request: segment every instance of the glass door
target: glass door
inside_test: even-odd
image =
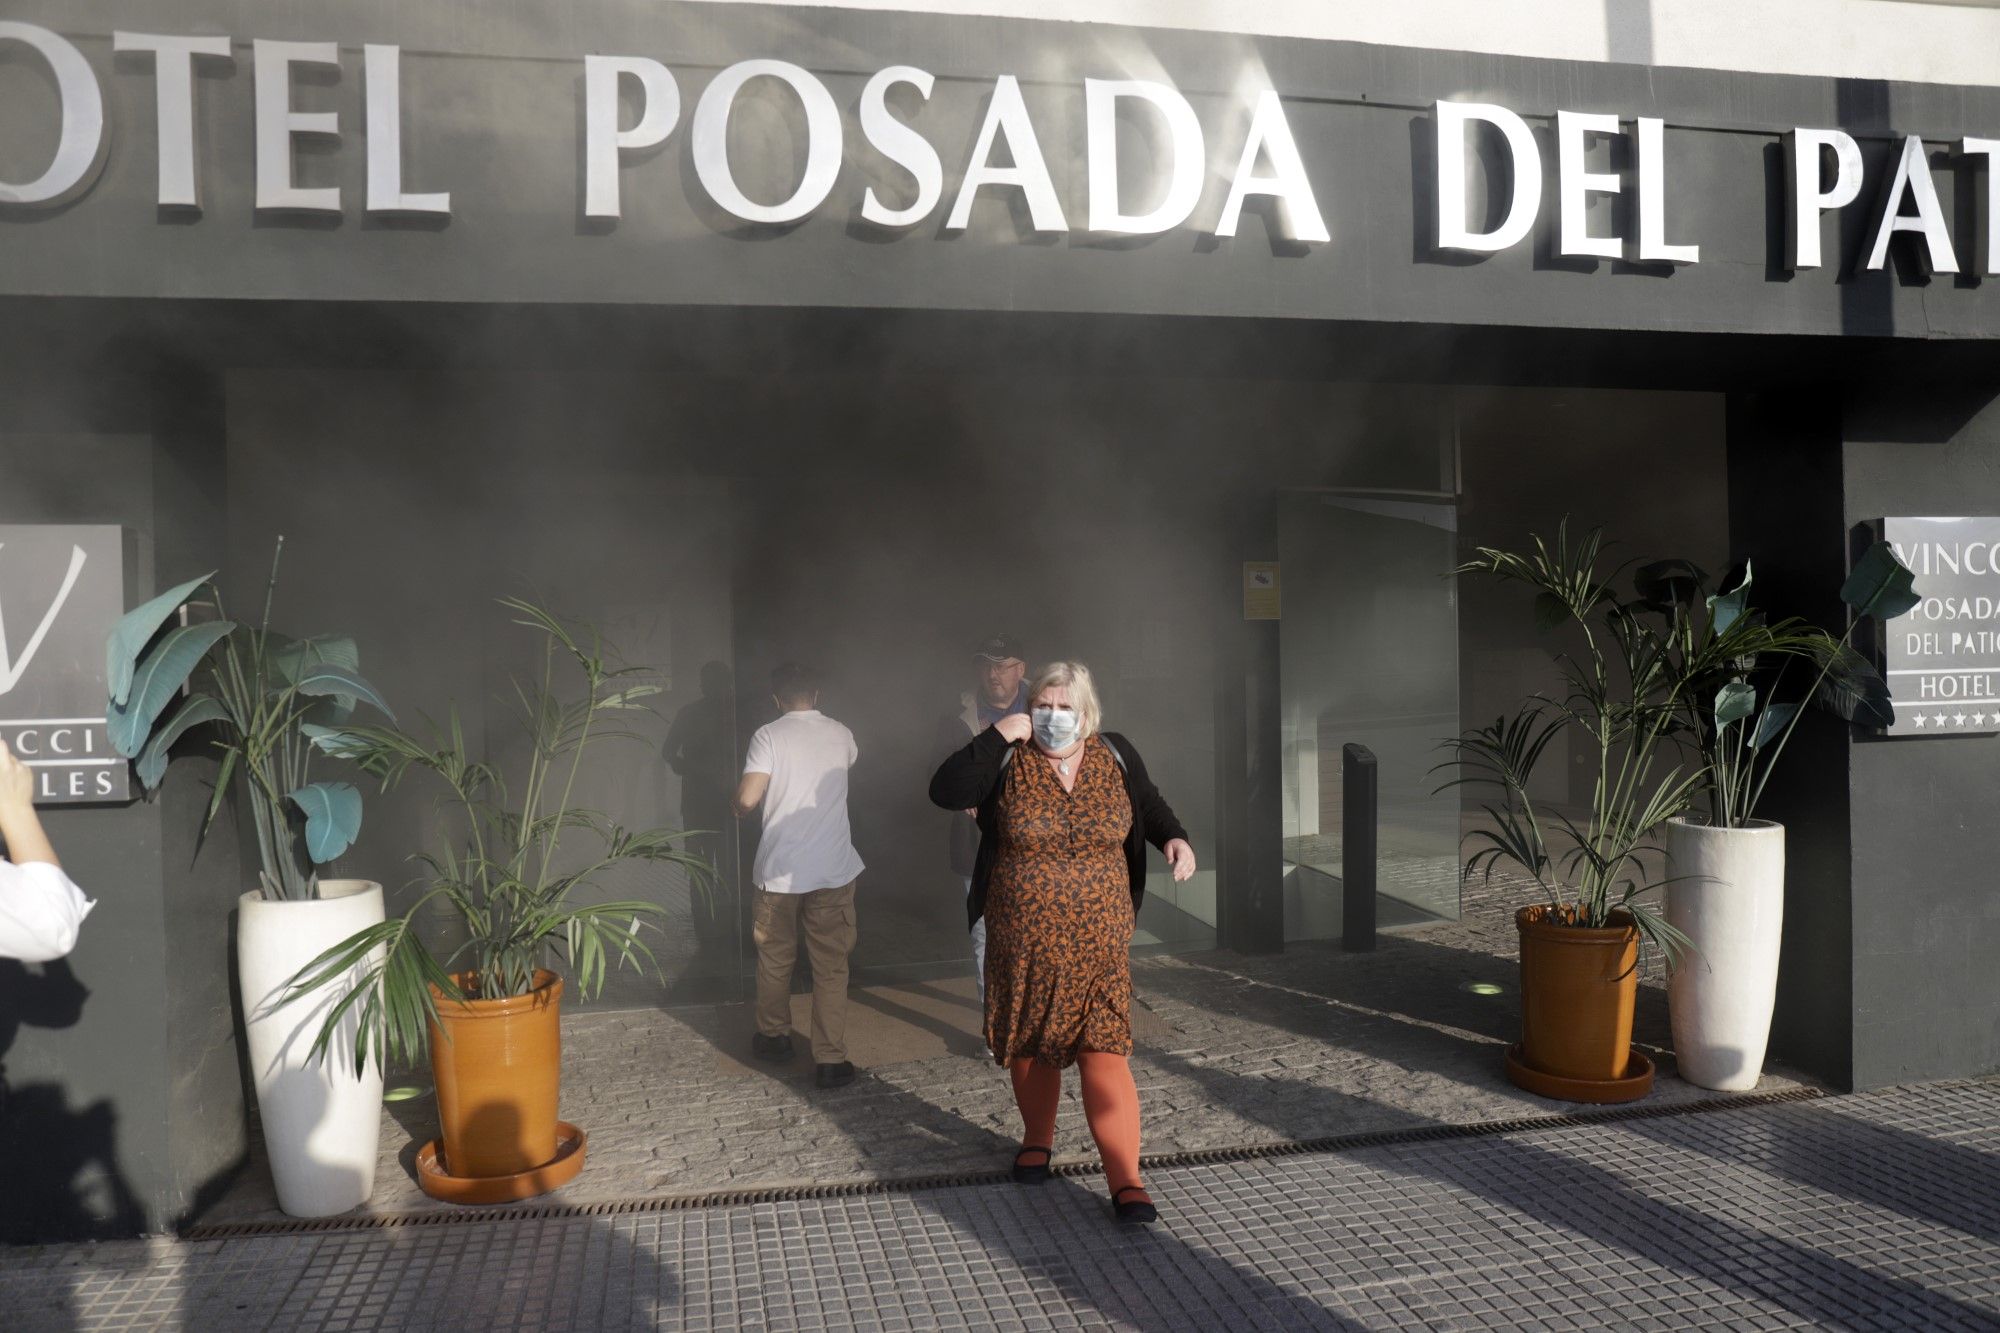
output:
[[[1279,498],[1279,546],[1284,611],[1280,634],[1280,700],[1284,754],[1285,939],[1337,938],[1341,931],[1342,751],[1346,744],[1364,744],[1376,757],[1379,795],[1378,923],[1383,927],[1458,916],[1458,800],[1455,791],[1437,792],[1438,741],[1459,731],[1456,505],[1449,497],[1372,492],[1298,491]]]

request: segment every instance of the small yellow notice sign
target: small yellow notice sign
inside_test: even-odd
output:
[[[1280,565],[1275,561],[1259,562],[1245,562],[1243,568],[1244,619],[1249,620],[1281,620]]]

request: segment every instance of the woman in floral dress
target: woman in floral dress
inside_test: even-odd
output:
[[[946,809],[976,808],[981,840],[969,903],[970,919],[987,921],[985,1035],[996,1059],[1009,1069],[1025,1130],[1013,1175],[1026,1184],[1048,1179],[1063,1068],[1079,1068],[1085,1113],[1105,1167],[1115,1209],[1121,1220],[1152,1221],[1158,1214],[1139,1177],[1140,1111],[1128,1060],[1131,1053],[1129,946],[1144,885],[1146,843],[1162,849],[1178,882],[1194,874],[1195,858],[1184,831],[1150,779],[1137,752],[1123,736],[1099,731],[1100,707],[1089,671],[1079,663],[1059,662],[1043,670],[1029,688],[1030,713],[1003,718],[945,761],[931,782],[931,799]]]

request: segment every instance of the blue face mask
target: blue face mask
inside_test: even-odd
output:
[[[1031,717],[1035,739],[1044,749],[1055,751],[1066,749],[1077,740],[1081,730],[1080,718],[1074,710],[1066,708],[1038,707],[1032,710]]]

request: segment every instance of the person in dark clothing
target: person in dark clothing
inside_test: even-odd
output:
[[[1044,669],[1030,687],[1030,714],[1004,716],[943,762],[930,783],[931,800],[947,810],[973,808],[980,835],[968,905],[969,920],[989,922],[984,1033],[997,1062],[1008,1067],[1025,1129],[1013,1175],[1025,1184],[1048,1179],[1063,1067],[1078,1065],[1086,1116],[1103,1161],[1117,1217],[1147,1223],[1158,1215],[1139,1178],[1140,1108],[1130,1069],[1130,942],[1143,896],[1148,841],[1165,853],[1177,882],[1192,877],[1197,863],[1186,833],[1151,780],[1129,739],[1099,730],[1100,709],[1089,671],[1079,663],[1059,662]]]
[[[939,756],[957,751],[967,740],[1005,717],[1027,714],[1026,666],[1018,639],[996,636],[980,642],[973,656],[974,688],[960,695],[957,711],[940,720]],[[950,834],[951,868],[965,894],[970,895],[979,832],[971,809],[952,811]],[[976,916],[969,925],[975,975],[982,1008],[985,994],[985,923]]]
[[[691,848],[707,858],[717,871],[707,894],[696,893],[690,907],[698,945],[720,961],[734,962],[736,905],[733,856],[735,820],[730,804],[737,784],[733,675],[727,663],[711,660],[700,669],[700,697],[677,710],[662,752],[666,763],[681,780],[680,812],[683,828],[700,834],[691,841]]]

